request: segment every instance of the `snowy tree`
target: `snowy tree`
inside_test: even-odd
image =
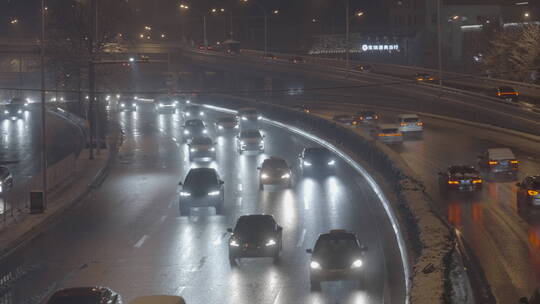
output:
[[[491,41],[489,50],[484,57],[483,62],[484,68],[494,77],[512,79],[522,81],[529,81],[540,63],[540,26],[536,25],[527,25],[523,27],[505,30],[501,32]]]

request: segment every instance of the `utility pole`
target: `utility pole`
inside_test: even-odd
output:
[[[438,69],[439,85],[442,89],[442,41],[441,17],[441,0],[437,0],[437,14],[438,42]]]
[[[91,12],[90,17],[91,31],[89,39],[90,56],[89,67],[89,111],[88,115],[90,127],[90,138],[89,159],[94,159],[94,149],[95,125],[96,125],[95,118],[95,103],[96,93],[95,78],[95,50],[94,46],[96,37],[95,36],[95,24],[96,0],[90,0],[91,4]]]
[[[43,204],[43,210],[45,210],[47,206],[47,159],[46,116],[46,105],[45,82],[45,13],[45,0],[41,0],[41,29],[40,38],[41,42],[40,55],[40,63],[41,85],[41,150],[42,184],[43,190],[42,194]]]
[[[349,21],[349,0],[345,0],[346,2],[346,47],[346,72],[347,78],[349,75],[349,53],[350,43],[350,39],[349,34],[350,36]]]

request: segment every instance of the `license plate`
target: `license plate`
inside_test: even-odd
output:
[[[368,120],[371,120],[373,118],[370,116],[365,118]]]
[[[471,181],[469,180],[461,180],[461,184],[466,185],[470,185],[471,183]]]

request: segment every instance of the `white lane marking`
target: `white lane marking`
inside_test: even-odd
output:
[[[302,246],[303,245],[306,233],[306,229],[303,229],[302,233],[301,234],[300,238],[296,246],[298,248]]]
[[[186,286],[181,286],[176,290],[175,294],[177,295],[181,295],[184,290],[185,290]]]
[[[277,304],[279,301],[282,289],[281,287],[276,295],[275,300],[274,298],[273,304]]]
[[[163,215],[158,222],[158,225],[164,224],[163,223],[167,217],[166,215]]]
[[[136,248],[140,248],[149,237],[148,235],[144,235],[134,246]]]

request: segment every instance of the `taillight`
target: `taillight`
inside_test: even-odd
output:
[[[496,94],[499,96],[501,96],[501,93],[499,92]]]
[[[533,190],[528,190],[528,194],[531,196],[535,196],[539,194],[539,191]]]
[[[423,126],[423,122],[417,122],[417,126]]]
[[[496,165],[499,163],[496,161],[489,161],[489,165]]]
[[[450,180],[449,179],[448,184],[459,184],[459,181]]]
[[[374,117],[374,119],[378,120],[376,119],[380,118],[376,115]]]
[[[359,117],[360,120],[364,120],[364,117],[360,116],[362,117]]]
[[[401,126],[407,126],[407,123],[401,122],[403,123],[400,123]]]
[[[511,160],[510,163],[513,164],[517,164],[520,162],[517,160]]]
[[[483,183],[483,180],[481,179],[476,179],[472,181],[474,185],[475,184],[479,184]]]

